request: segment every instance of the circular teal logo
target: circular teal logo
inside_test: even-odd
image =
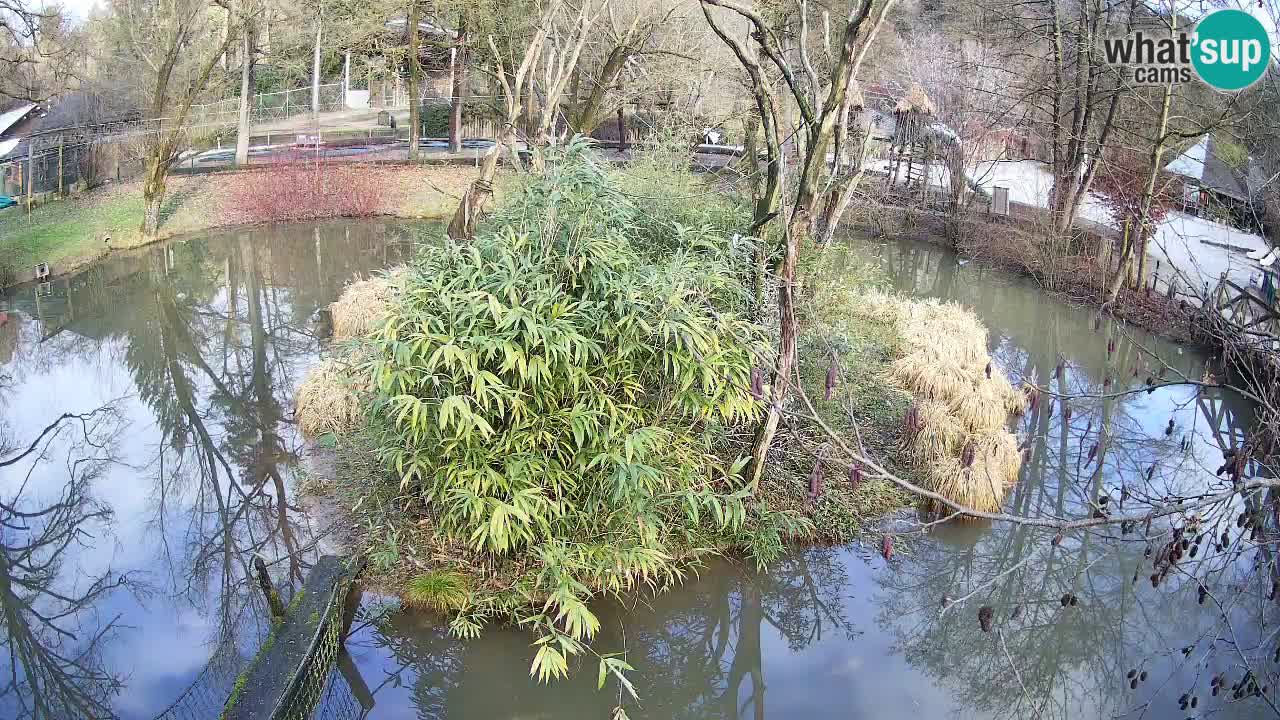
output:
[[[1192,63],[1199,77],[1210,86],[1223,91],[1236,91],[1246,88],[1261,78],[1271,61],[1271,44],[1265,28],[1257,18],[1242,10],[1224,9],[1209,14],[1198,23],[1193,44]]]

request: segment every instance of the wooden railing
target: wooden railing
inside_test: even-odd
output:
[[[1280,311],[1273,300],[1265,296],[1260,288],[1243,287],[1228,279],[1224,273],[1205,306],[1236,335],[1234,340],[1255,348],[1273,352],[1280,351]]]

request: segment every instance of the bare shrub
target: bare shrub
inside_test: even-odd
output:
[[[266,169],[242,173],[232,187],[229,212],[238,222],[272,222],[341,217],[364,217],[381,214],[403,194],[391,169],[368,164],[322,163],[299,161],[277,163]]]

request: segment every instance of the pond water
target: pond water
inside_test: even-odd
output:
[[[150,249],[45,288],[25,287],[0,299],[0,441],[0,459],[19,453],[63,413],[76,413],[21,462],[0,466],[0,684],[0,717],[31,715],[37,703],[47,717],[212,718],[265,631],[265,608],[246,571],[253,552],[265,556],[280,584],[295,586],[331,541],[332,521],[297,492],[312,458],[291,421],[293,389],[320,352],[325,332],[319,312],[351,277],[398,261],[409,253],[405,228],[377,223],[330,223],[217,234]],[[642,701],[626,705],[631,718],[898,718],[1257,717],[1267,709],[1256,700],[1229,703],[1208,693],[1211,673],[1236,670],[1223,639],[1246,646],[1261,632],[1266,589],[1245,588],[1226,614],[1198,604],[1194,582],[1173,580],[1153,589],[1142,569],[1144,544],[1125,537],[1069,536],[1060,543],[1033,527],[941,526],[900,539],[898,556],[887,564],[870,545],[797,551],[763,573],[731,560],[712,562],[678,590],[627,605],[603,604],[599,650],[626,653]],[[317,716],[388,718],[606,718],[618,701],[616,684],[597,692],[594,666],[548,688],[529,680],[529,635],[495,627],[469,643],[453,639],[434,615],[403,612],[378,621],[379,598],[366,598],[335,680]],[[1071,417],[1045,403],[1017,423],[1019,438],[1031,438],[1034,453],[1007,505],[1012,512],[1078,514],[1091,497],[1157,464],[1153,484],[1171,489],[1202,486],[1251,421],[1247,403],[1181,387],[1071,403]],[[1029,283],[970,265],[931,245],[853,240],[837,251],[846,263],[873,263],[903,292],[958,300],[978,312],[990,330],[990,353],[1011,377],[1050,386],[1059,357],[1065,360],[1064,389],[1095,393],[1136,386],[1155,368],[1137,352],[1141,345],[1187,376],[1200,378],[1206,358],[1138,332],[1095,321],[1090,312],[1047,297]],[[975,618],[980,604],[994,607],[1000,631],[984,635]],[[1240,563],[1218,561],[1202,570],[1232,577]],[[1198,708],[1181,712],[1177,701],[1183,692],[1198,693]],[[942,612],[940,599],[973,596]],[[1077,595],[1078,605],[1062,607],[1064,592]],[[1130,690],[1130,668],[1146,677]]]

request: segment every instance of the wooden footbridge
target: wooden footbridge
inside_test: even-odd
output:
[[[1240,286],[1226,277],[1224,272],[1217,286],[1205,296],[1191,328],[1199,341],[1221,350],[1224,363],[1235,373],[1240,374],[1258,395],[1266,395],[1268,400],[1280,406],[1280,308],[1277,304],[1274,277],[1268,279],[1264,289]],[[1280,439],[1268,431],[1258,438],[1266,452],[1275,452]],[[1264,425],[1274,426],[1275,418],[1268,418]]]
[[[1274,289],[1267,297],[1262,290],[1251,287],[1243,287],[1228,279],[1224,273],[1209,300],[1210,310],[1232,326],[1245,344],[1267,350],[1280,352],[1280,311],[1277,307]]]

